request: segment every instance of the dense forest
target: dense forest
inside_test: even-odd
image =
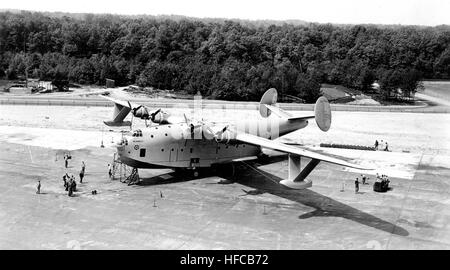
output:
[[[0,12],[0,75],[12,80],[24,75],[45,80],[63,79],[82,84],[104,84],[107,77],[115,80],[118,85],[135,84],[163,89],[184,90],[192,94],[200,91],[202,95],[231,100],[257,100],[264,91],[273,86],[281,93],[299,97],[308,102],[316,101],[321,83],[338,84],[364,92],[370,91],[373,82],[377,80],[386,99],[390,93],[400,88],[406,96],[417,89],[421,79],[450,79],[450,26],[430,27],[358,25],[304,24],[266,24],[237,21],[221,21],[194,19],[165,19],[149,16],[138,17],[111,15],[55,16],[34,12]]]

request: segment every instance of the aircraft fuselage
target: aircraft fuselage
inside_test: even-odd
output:
[[[153,126],[139,130],[133,132],[133,136],[124,136],[124,139],[117,146],[119,156],[122,162],[129,166],[137,168],[190,168],[209,167],[214,164],[226,163],[241,158],[257,156],[261,155],[261,147],[237,142],[232,139],[233,132],[241,131],[262,137],[273,139],[299,129],[306,127],[308,123],[306,120],[294,121],[285,120],[273,115],[266,118],[258,117],[258,119],[247,120],[241,121],[227,128],[227,132],[231,135],[231,139],[226,142],[219,142],[205,134],[204,129],[200,128],[192,130],[188,123],[183,123]]]

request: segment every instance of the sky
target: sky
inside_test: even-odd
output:
[[[359,24],[364,23],[385,24],[422,25],[434,26],[444,24],[450,24],[450,0],[307,0],[184,0],[113,0],[109,1],[89,0],[15,0],[1,2],[0,9],[16,9],[40,11],[57,11],[77,13],[105,13],[135,15],[139,14],[160,15],[181,15],[201,18],[205,17],[212,18],[234,18],[254,20],[264,19],[277,20],[302,20],[310,22],[348,24]]]

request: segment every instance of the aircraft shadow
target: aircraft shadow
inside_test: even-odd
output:
[[[206,183],[209,184],[221,184],[225,185],[234,183],[235,181],[230,174],[231,169],[226,165],[230,164],[226,164],[218,166],[211,168],[200,168],[200,177],[197,178],[193,177],[187,170],[185,173],[181,172],[172,172],[154,176],[150,177],[141,177],[139,182],[135,185],[142,186],[148,186],[168,184],[183,182],[187,181],[198,180],[204,178],[216,176],[224,178],[217,183]],[[258,165],[263,165],[272,163],[280,161],[286,158],[282,157],[277,157],[260,160],[258,160]],[[239,165],[237,162],[235,168],[238,169]]]
[[[235,167],[235,174],[231,175],[222,173],[218,170],[211,169],[202,171],[201,178],[218,175],[226,180],[214,184],[232,183],[236,182],[254,189],[255,190],[244,190],[242,196],[256,196],[264,193],[268,193],[295,202],[311,207],[315,209],[311,212],[300,215],[298,219],[305,219],[315,217],[340,217],[348,219],[370,227],[400,236],[408,236],[410,233],[401,227],[350,206],[308,189],[300,190],[294,190],[278,184],[283,179],[260,169],[256,167],[259,166],[285,160],[284,156],[266,159],[259,159],[255,161],[238,163]],[[165,174],[142,179],[138,185],[143,186],[162,185],[195,180],[194,178],[186,175],[173,172],[174,173]],[[169,175],[170,179],[165,179],[164,175]],[[253,167],[250,170],[249,166]]]
[[[169,175],[172,177],[169,179],[164,179],[161,175],[150,177],[144,178],[140,178],[140,182],[135,185],[139,186],[149,186],[160,185],[176,183],[188,181],[192,180],[192,178],[190,178],[180,175],[178,175],[174,173],[170,173],[168,174],[163,174],[165,175]]]
[[[348,219],[370,227],[400,236],[409,236],[408,231],[396,225],[337,201],[328,197],[308,189],[300,190],[292,190],[277,183],[283,179],[253,166],[252,170],[247,167],[246,171],[242,169],[236,171],[235,179],[239,179],[236,182],[254,189],[250,191],[244,190],[245,195],[258,195],[264,193],[268,193],[283,198],[314,208],[316,210],[299,216],[299,219],[305,219],[313,217],[340,217]],[[272,180],[268,179],[269,176]]]

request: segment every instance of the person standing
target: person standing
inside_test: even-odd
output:
[[[359,182],[358,178],[356,178],[355,183],[355,194],[359,192]]]
[[[68,196],[71,196],[72,194],[72,178],[69,177],[67,182],[66,191],[68,191]]]
[[[112,169],[110,164],[108,164],[108,173],[110,180],[112,177]]]
[[[67,171],[66,173],[63,177],[64,186],[66,186],[67,182],[69,178],[68,173],[67,175]]]
[[[72,183],[71,185],[72,181],[71,179],[68,184],[68,196],[71,197],[73,192],[72,187]]]
[[[80,183],[82,183],[83,177],[84,179],[85,169],[85,164],[83,160],[82,163],[81,170],[79,174],[80,178]]]
[[[374,146],[375,150],[378,150],[378,144],[379,146],[378,140],[376,140]]]
[[[64,154],[65,168],[69,167],[68,166],[68,161],[69,157],[68,159],[68,154],[66,153]]]
[[[72,191],[76,191],[76,180],[74,176],[73,175],[71,176],[72,180]]]
[[[38,181],[36,194],[40,194],[41,184],[39,179]]]
[[[84,175],[84,173],[82,169],[79,174],[80,179],[80,183],[82,183]]]
[[[65,191],[68,191],[69,181],[70,183],[70,178],[68,174],[66,173],[67,174],[63,176],[64,185],[65,189]]]
[[[71,197],[76,188],[76,184],[75,179],[72,175],[68,183],[68,196]]]

